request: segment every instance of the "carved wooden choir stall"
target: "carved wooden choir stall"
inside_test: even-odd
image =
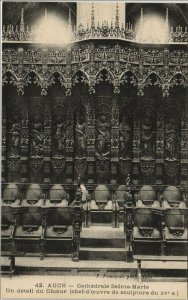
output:
[[[133,261],[135,255],[181,256],[186,255],[187,235],[187,184],[188,122],[186,112],[187,75],[187,43],[179,41],[162,44],[140,44],[133,39],[113,37],[108,34],[103,40],[96,37],[77,40],[65,47],[60,45],[41,45],[37,43],[29,43],[26,39],[13,41],[4,36],[2,62],[3,88],[2,147],[2,253],[10,257],[12,263],[10,268],[14,268],[14,257],[19,256],[36,255],[42,259],[51,255],[71,256],[73,261],[88,259],[100,259]],[[23,37],[26,32],[22,26],[21,31]]]

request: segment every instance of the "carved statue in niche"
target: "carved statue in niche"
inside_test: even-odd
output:
[[[178,130],[177,126],[172,118],[170,118],[170,119],[167,125],[166,124],[165,136],[166,142],[166,146],[165,153],[166,159],[171,160],[176,160],[178,159],[179,151],[179,143]]]
[[[142,125],[141,134],[141,157],[145,159],[152,159],[153,157],[153,156],[154,148],[153,150],[154,144],[154,130],[153,130],[151,122],[149,118],[147,116]]]
[[[14,117],[14,124],[13,122],[12,127],[9,132],[10,136],[10,156],[13,157],[19,156],[20,143],[21,137],[21,126],[19,122],[18,117]]]
[[[97,122],[97,130],[96,149],[96,156],[101,159],[106,159],[109,157],[110,151],[110,129],[109,131],[110,126],[109,121],[108,123],[106,115],[101,115]]]
[[[58,116],[55,130],[54,141],[54,149],[57,154],[62,156],[64,154],[65,148],[65,142],[66,138],[65,131],[65,127],[64,122],[63,122],[61,117],[59,117]]]
[[[86,125],[83,118],[79,117],[81,118],[78,118],[76,126],[76,132],[77,148],[77,156],[80,157],[85,157],[86,155],[87,143],[86,126]]]
[[[130,157],[130,153],[131,135],[131,129],[125,117],[121,123],[120,122],[119,131],[119,156],[122,158],[126,158]]]
[[[35,114],[34,119],[31,129],[31,155],[34,156],[39,156],[39,157],[43,155],[43,142],[44,138],[43,129],[42,123],[40,122],[40,118],[37,114],[36,116]]]

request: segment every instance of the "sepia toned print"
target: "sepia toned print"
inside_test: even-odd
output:
[[[2,8],[2,147],[1,259],[2,263],[1,298],[86,299],[187,299],[187,252],[188,196],[187,192],[188,144],[187,81],[188,5],[184,3],[97,2],[18,2],[3,1]]]

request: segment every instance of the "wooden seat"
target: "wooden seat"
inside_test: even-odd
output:
[[[167,250],[166,251],[167,255],[186,255],[187,253],[187,248],[188,230],[186,225],[186,221],[187,209],[179,208],[170,208],[166,210],[165,221],[165,230],[166,246]]]
[[[135,212],[134,218],[133,239],[133,247],[134,245],[133,252],[135,254],[160,255],[161,251],[161,236],[160,221],[160,217],[155,213],[154,213],[152,208],[137,208]]]
[[[41,256],[42,251],[41,247],[43,235],[43,229],[42,222],[43,220],[42,209],[41,207],[31,206],[27,206],[29,207],[24,207],[22,212],[19,215],[18,223],[16,227],[15,234],[15,238],[16,252],[17,254],[22,253],[36,253]]]
[[[45,241],[45,248],[46,254],[67,254],[71,255],[72,251],[73,228],[72,224],[73,222],[73,208],[71,207],[51,207],[48,212],[46,219],[46,228],[44,237]]]
[[[88,204],[87,209],[85,215],[86,220],[85,221],[86,227],[90,227],[92,225],[102,224],[107,225],[114,227],[115,227],[115,213],[116,207],[114,201],[111,199],[109,190],[108,190],[107,186],[103,185],[98,185],[95,190],[94,193],[94,198],[96,199],[91,199],[91,200]]]
[[[1,247],[2,255],[11,255],[13,252],[13,239],[15,227],[15,225],[12,212],[12,208],[7,206],[2,206],[1,211]]]

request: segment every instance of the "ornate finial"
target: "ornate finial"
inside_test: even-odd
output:
[[[168,8],[166,8],[166,12],[165,25],[166,40],[167,41],[168,41],[169,29],[169,19]]]
[[[116,19],[115,23],[115,27],[118,28],[119,28],[119,6],[117,2],[116,7],[116,14],[115,21]]]
[[[143,7],[141,7],[140,16],[140,24],[142,27],[143,23]]]
[[[139,36],[140,40],[142,40],[143,34],[143,7],[141,7],[140,16],[140,33],[139,35],[140,37]]]
[[[168,23],[168,8],[166,8],[166,23]]]
[[[20,31],[23,32],[24,32],[24,26],[25,28],[24,23],[24,9],[22,8],[21,12],[21,16],[20,27]]]
[[[94,28],[95,26],[95,16],[94,7],[94,3],[92,2],[91,16],[91,28]]]

